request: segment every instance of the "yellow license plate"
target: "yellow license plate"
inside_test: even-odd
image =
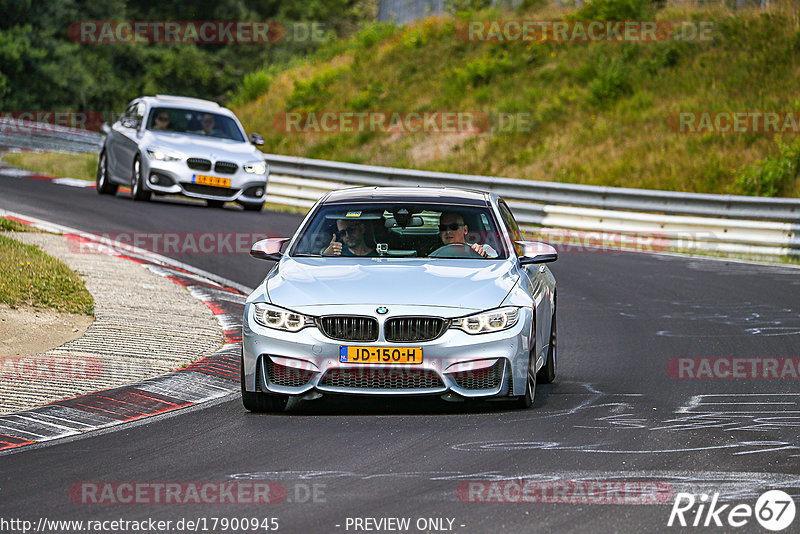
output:
[[[225,178],[213,176],[194,174],[193,177],[193,183],[201,185],[230,188],[231,181],[229,178]]]
[[[373,347],[351,346],[340,346],[339,362],[344,363],[375,364],[421,364],[423,360],[423,352],[422,347]]]

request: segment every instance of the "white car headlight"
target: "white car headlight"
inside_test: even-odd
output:
[[[265,174],[267,169],[267,165],[265,161],[256,161],[252,162],[249,162],[243,165],[244,170],[248,173],[255,174]]]
[[[314,318],[301,314],[273,306],[262,303],[254,303],[254,315],[256,322],[266,327],[292,332],[296,332],[306,327],[314,325]]]
[[[159,148],[155,147],[147,148],[147,153],[149,157],[155,160],[162,161],[178,161],[184,159],[185,155],[174,152],[169,152]]]
[[[516,325],[519,319],[519,308],[515,307],[504,307],[450,320],[451,322],[451,327],[460,329],[469,334],[478,334],[496,332],[511,328]]]

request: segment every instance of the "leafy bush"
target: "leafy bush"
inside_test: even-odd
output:
[[[362,50],[366,50],[372,47],[376,44],[390,37],[398,32],[398,26],[388,23],[382,23],[378,23],[370,24],[365,26],[352,38],[352,42],[355,48]]]
[[[640,20],[647,18],[650,13],[650,0],[594,0],[586,5],[575,13],[574,16],[577,20]]]
[[[264,71],[256,71],[256,72],[245,74],[238,101],[245,102],[256,100],[260,96],[268,92],[270,86],[272,81],[272,76]]]
[[[590,83],[589,90],[590,90],[589,99],[590,103],[602,107],[607,106],[625,95],[632,93],[632,86],[629,78],[628,69],[621,59],[615,58],[608,61],[598,69],[596,78]]]
[[[777,138],[779,152],[777,156],[764,159],[740,170],[735,177],[734,185],[741,194],[773,197],[783,195],[800,172],[800,139],[789,145],[785,145],[780,138]]]
[[[498,75],[503,73],[512,71],[514,68],[514,64],[508,54],[504,53],[497,56],[493,56],[485,55],[476,59],[466,62],[463,67],[456,67],[453,72],[455,80],[463,87],[468,85],[474,87],[486,84]]]
[[[328,88],[335,80],[342,70],[328,68],[308,80],[295,80],[293,90],[287,99],[286,104],[286,110],[293,110],[319,111],[323,102],[330,98],[331,94]]]
[[[444,4],[445,6],[445,11],[449,13],[474,12],[487,8],[494,3],[489,0],[445,0]]]

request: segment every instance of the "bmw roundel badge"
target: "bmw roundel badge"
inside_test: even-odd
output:
[[[386,307],[381,306],[376,309],[376,312],[379,314],[383,314],[381,315],[388,313],[388,308]]]

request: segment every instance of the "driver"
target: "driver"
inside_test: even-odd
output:
[[[441,239],[445,246],[452,244],[463,244],[469,247],[482,257],[497,257],[497,252],[490,246],[486,244],[481,245],[476,243],[470,245],[466,243],[466,236],[468,232],[468,228],[464,221],[463,216],[457,212],[451,211],[446,211],[441,214],[439,221],[439,234]]]
[[[375,248],[369,246],[365,241],[366,231],[366,227],[364,221],[348,220],[340,220],[337,220],[337,232],[333,233],[332,238],[327,248],[322,251],[322,255],[349,256],[378,256]],[[343,243],[336,240],[338,236],[341,236]]]

